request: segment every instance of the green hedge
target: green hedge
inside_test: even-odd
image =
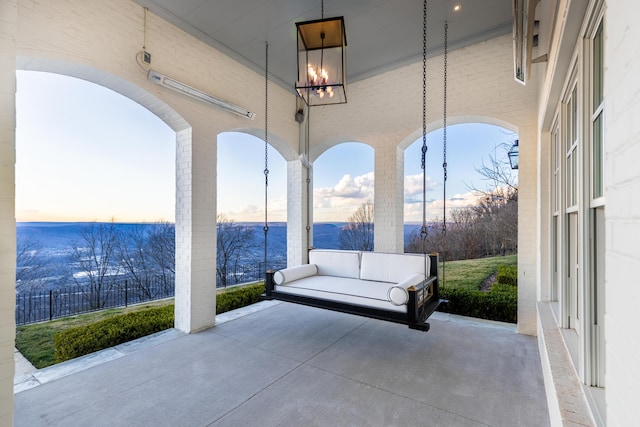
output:
[[[67,329],[54,335],[55,358],[57,364],[58,363],[110,347],[138,338],[173,327],[174,321],[174,305],[167,306],[119,315],[87,325]]]
[[[55,361],[58,363],[104,349],[170,328],[174,327],[174,304],[145,310],[111,317],[88,325],[66,329],[54,335]],[[264,290],[264,283],[230,289],[219,292],[216,297],[216,310],[218,314],[258,302]]]
[[[219,292],[216,297],[216,313],[219,314],[255,303],[259,301],[261,295],[265,292],[265,287],[263,283],[252,285],[236,288],[232,288],[223,292]]]
[[[500,265],[498,268],[497,278],[496,279],[498,284],[514,286],[517,286],[517,266],[504,265]]]
[[[517,287],[509,285],[495,284],[489,292],[485,292],[460,288],[441,288],[440,293],[442,298],[448,300],[448,303],[440,306],[438,310],[444,312],[479,318],[512,323],[517,323]]]

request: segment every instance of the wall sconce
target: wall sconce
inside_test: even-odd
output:
[[[514,144],[513,145],[507,154],[508,154],[511,169],[516,170],[518,169],[519,146],[519,140],[515,140]]]
[[[309,106],[346,103],[346,76],[345,59],[346,37],[343,17],[337,17],[296,23],[298,44],[297,50],[298,60],[298,76],[296,84],[296,89],[299,94]]]

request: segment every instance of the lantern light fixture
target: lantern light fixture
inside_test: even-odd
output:
[[[309,106],[346,103],[346,70],[345,63],[346,37],[343,17],[336,17],[296,23],[297,29],[297,37],[298,75],[296,85],[297,92]]]
[[[515,141],[513,145],[508,152],[509,161],[510,163],[511,169],[516,170],[518,169],[519,149],[519,140],[515,140]]]

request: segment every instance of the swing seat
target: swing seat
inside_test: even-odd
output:
[[[430,328],[426,321],[440,303],[437,277],[438,255],[434,254],[427,257],[411,254],[394,254],[371,252],[328,250],[310,250],[308,264],[267,273],[266,288],[263,298],[281,300],[405,324],[413,328],[426,331]],[[425,270],[429,274],[425,278]]]

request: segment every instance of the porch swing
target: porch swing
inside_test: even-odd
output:
[[[422,223],[420,234],[422,245],[422,254],[398,254],[360,251],[310,249],[309,254],[309,263],[276,271],[268,270],[265,275],[265,292],[261,298],[267,300],[277,300],[294,303],[403,324],[412,329],[428,331],[430,326],[427,320],[442,302],[440,298],[438,269],[439,257],[437,253],[427,254],[426,245],[427,232],[426,211],[426,41],[427,0],[424,0],[423,15],[423,118],[421,161],[422,177]],[[268,194],[268,159],[267,154],[268,140],[267,121],[268,93],[268,44],[266,44],[265,55],[265,192],[264,261],[267,266],[267,236],[269,231],[267,210]],[[446,145],[447,43],[448,24],[445,20],[444,33],[444,126],[443,147],[444,195],[446,204],[446,182],[447,178]],[[446,236],[446,215],[443,224],[443,235]]]

